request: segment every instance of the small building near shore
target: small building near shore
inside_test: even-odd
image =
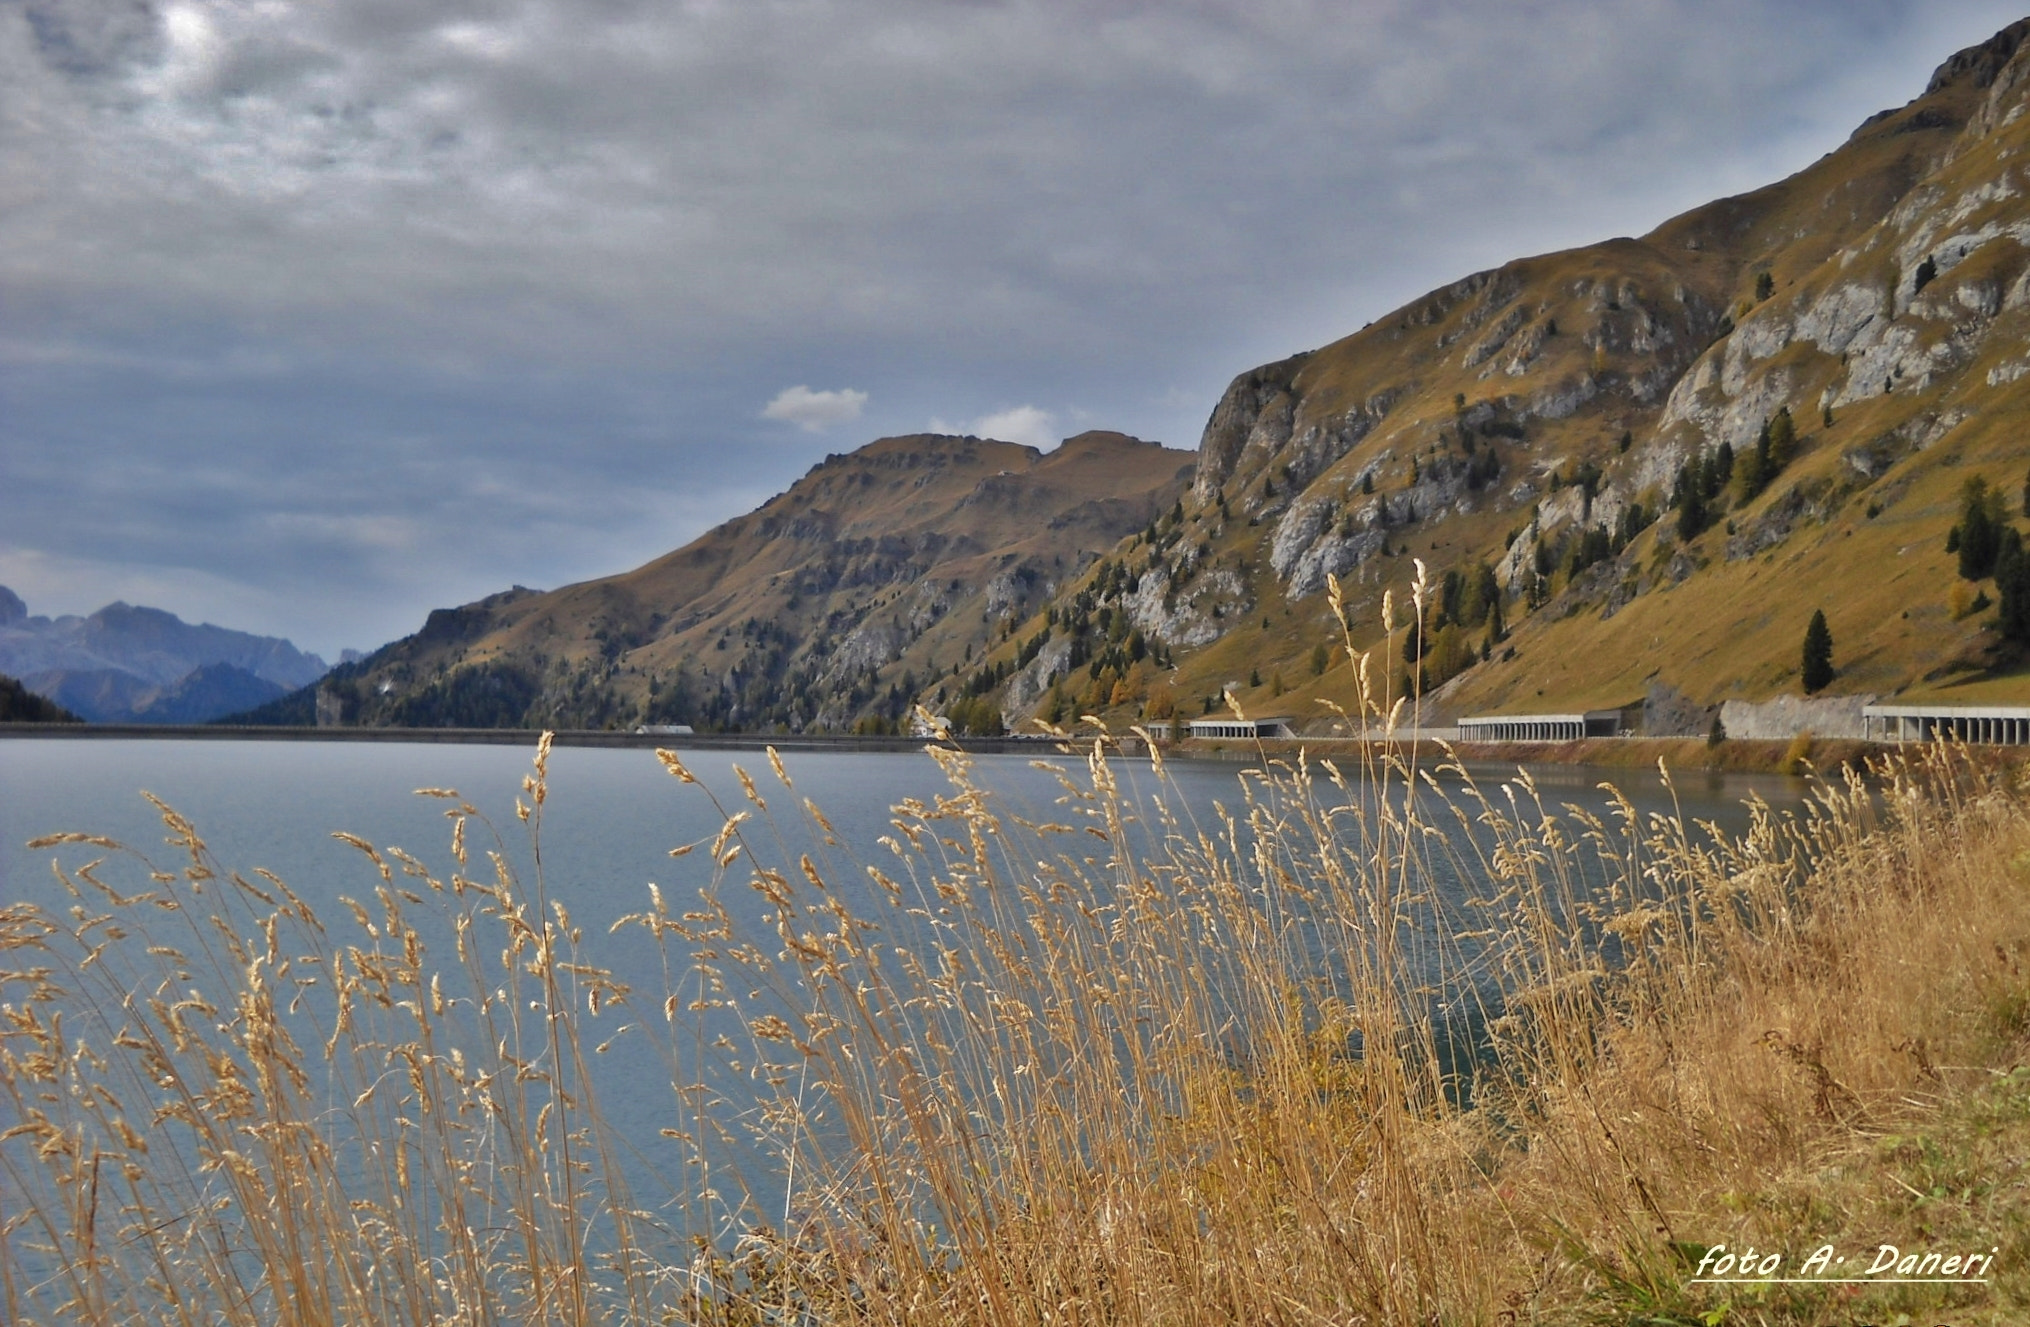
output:
[[[1244,740],[1286,738],[1295,736],[1290,721],[1285,715],[1250,719],[1237,718],[1230,715],[1191,720],[1189,724],[1190,736],[1196,739],[1239,739]]]
[[[693,735],[694,731],[692,725],[682,724],[641,724],[634,730],[637,735]]]
[[[1610,709],[1576,713],[1499,715],[1463,717],[1459,721],[1459,740],[1467,743],[1544,742],[1569,741],[1592,737],[1613,737],[1621,735],[1622,710]]]
[[[1974,744],[2011,745],[2030,745],[2030,706],[1969,706],[1903,704],[1895,705],[1868,705],[1862,710],[1866,740],[1896,743],[1951,738]]]

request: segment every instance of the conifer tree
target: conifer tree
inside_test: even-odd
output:
[[[1464,575],[1458,569],[1447,569],[1442,577],[1438,599],[1437,619],[1440,624],[1447,622],[1462,622],[1466,620],[1465,597],[1466,583]]]
[[[1473,584],[1468,598],[1465,625],[1474,626],[1490,619],[1499,622],[1501,588],[1492,567],[1484,561],[1477,563],[1473,573]]]
[[[1966,580],[1978,580],[1993,573],[2007,521],[2003,497],[1999,491],[1990,489],[1983,476],[1975,475],[1967,480],[1962,489],[1962,516],[1954,531],[1957,540],[1949,540],[1958,555],[1959,574]]]
[[[1698,482],[1694,480],[1681,486],[1677,527],[1680,538],[1688,543],[1703,531],[1707,522],[1707,510],[1705,497]]]
[[[2007,527],[2002,534],[1994,572],[1999,600],[1998,627],[2004,639],[2030,644],[2030,554],[2026,554],[2023,538],[2015,528]]]
[[[1779,409],[1769,422],[1768,472],[1772,475],[1786,467],[1795,456],[1796,448],[1796,427],[1787,406]]]
[[[1735,470],[1735,485],[1737,492],[1737,506],[1746,504],[1759,494],[1766,485],[1770,474],[1770,429],[1765,421],[1754,447],[1745,451],[1738,461]]]
[[[1823,610],[1816,610],[1811,619],[1804,638],[1802,653],[1801,680],[1805,693],[1810,694],[1822,690],[1835,677],[1832,659],[1833,641]]]
[[[1709,463],[1711,467],[1707,484],[1709,495],[1717,495],[1731,479],[1735,468],[1736,458],[1735,453],[1730,443],[1723,441],[1715,451]]]

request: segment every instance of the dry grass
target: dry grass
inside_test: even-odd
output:
[[[2030,815],[2012,776],[1945,748],[1817,790],[1801,815],[1757,813],[1740,839],[1610,802],[1605,816],[1542,804],[1526,776],[1493,790],[1373,747],[1349,770],[1297,758],[1248,775],[1229,821],[1132,823],[1101,740],[1047,825],[1006,817],[948,750],[949,796],[897,807],[892,834],[860,859],[805,802],[817,850],[785,856],[764,828],[778,795],[741,776],[748,803],[707,843],[716,883],[693,905],[653,897],[637,917],[669,959],[668,992],[627,991],[589,961],[568,916],[532,881],[466,848],[476,810],[442,790],[454,836],[448,872],[356,842],[378,870],[378,894],[346,921],[315,917],[279,879],[226,874],[174,811],[162,811],[183,860],[122,894],[114,862],[67,869],[79,906],[62,918],[19,903],[0,912],[5,1221],[0,1290],[11,1323],[863,1322],[1838,1322],[1949,1309],[1953,1321],[2009,1321],[2025,1302],[2022,1159],[2030,1149],[2030,1077],[2010,1071],[2030,1019],[2021,955],[2030,945]],[[603,1123],[586,1062],[613,1037],[673,1067],[667,1134],[697,1162],[695,1229],[737,1219],[744,1236],[696,1243],[635,1207],[625,1142]],[[2000,1249],[1992,1284],[1960,1287],[1690,1285],[1698,1256],[1720,1242],[1803,1256],[1817,1246]],[[742,1187],[725,1142],[749,1135],[786,1173]],[[543,746],[519,811],[536,834],[546,793]]]

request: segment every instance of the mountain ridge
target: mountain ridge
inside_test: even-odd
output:
[[[634,570],[545,592],[514,590],[432,614],[422,630],[330,675],[310,697],[269,712],[328,725],[356,723],[601,726],[685,721],[700,726],[895,727],[904,721],[920,677],[963,667],[1011,615],[1029,616],[1061,579],[1181,498],[1192,456],[1118,433],[1091,430],[1050,451],[976,436],[902,435],[825,458],[782,494]]]
[[[319,656],[297,650],[290,641],[205,624],[190,624],[164,610],[115,601],[86,616],[31,616],[20,596],[0,585],[0,673],[18,678],[28,689],[94,722],[198,722],[314,682],[327,668]]]

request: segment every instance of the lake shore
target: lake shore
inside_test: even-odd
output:
[[[1848,739],[1813,739],[1799,751],[1789,741],[1615,736],[1559,742],[1449,743],[1459,759],[1480,763],[1652,769],[1661,763],[1674,770],[1776,774],[1800,774],[1799,756],[1822,773],[1895,752],[1896,745]],[[532,729],[298,727],[268,726],[0,723],[0,738],[373,742],[534,746],[540,733]],[[778,733],[638,733],[631,731],[559,730],[552,739],[557,746],[731,750],[910,752],[924,748],[922,737]],[[1242,762],[1295,756],[1302,749],[1314,758],[1352,758],[1384,744],[1355,738],[1307,737],[1256,741],[1184,740],[1163,745],[1167,758]],[[1012,735],[999,737],[953,737],[947,744],[975,754],[1049,754],[1062,743],[1047,736]],[[1405,733],[1393,745],[1415,750],[1424,764],[1443,757],[1439,741]],[[1119,735],[1124,754],[1142,755],[1143,742],[1133,735]]]
[[[0,725],[0,738],[246,741],[359,742],[535,746],[541,732],[535,729],[436,728],[14,723]],[[904,752],[920,751],[928,740],[920,737],[835,734],[743,733],[637,733],[630,730],[559,730],[553,733],[553,746],[606,748],[740,750]],[[1056,743],[1049,736],[955,737],[948,744],[974,753],[1047,753]]]

